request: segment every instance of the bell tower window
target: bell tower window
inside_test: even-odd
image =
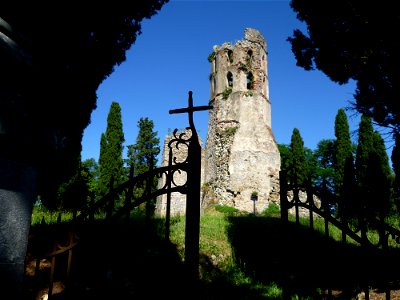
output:
[[[233,51],[232,50],[228,50],[227,54],[228,56],[228,60],[231,64],[233,61]]]
[[[227,79],[228,85],[229,87],[233,87],[233,74],[229,71],[227,74]]]
[[[250,72],[249,72],[246,77],[247,83],[247,89],[253,89],[254,83],[254,78],[252,73]]]

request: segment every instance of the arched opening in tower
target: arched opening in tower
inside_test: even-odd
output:
[[[247,81],[247,89],[253,89],[254,82],[254,78],[252,72],[249,72],[246,77]]]
[[[227,74],[227,79],[228,85],[229,87],[233,87],[233,74],[229,71]]]
[[[253,52],[250,48],[247,52],[248,57],[247,58],[248,61],[250,61],[252,57],[253,53]]]
[[[232,50],[228,50],[227,55],[228,53],[228,60],[231,64],[233,61],[233,51]]]

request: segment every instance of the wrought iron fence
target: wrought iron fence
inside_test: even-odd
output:
[[[340,217],[336,216],[332,211],[329,201],[325,198],[327,194],[325,190],[318,192],[309,184],[303,188],[289,185],[287,179],[285,171],[280,171],[280,191],[281,219],[285,229],[289,223],[289,209],[294,213],[295,223],[299,227],[301,218],[308,220],[309,228],[314,231],[315,218],[322,218],[324,223],[324,233],[326,238],[330,239],[330,226],[334,226],[341,231],[341,243],[346,244],[351,240],[353,244],[357,244],[365,251],[372,254],[368,257],[371,259],[384,257],[384,263],[381,267],[381,276],[379,284],[384,291],[386,299],[390,299],[390,287],[397,279],[390,276],[386,270],[390,267],[390,261],[400,258],[398,253],[393,253],[389,251],[398,244],[400,244],[400,230],[387,224],[384,217],[379,218],[375,218],[365,213],[365,210],[360,210],[352,223],[344,214]],[[370,288],[376,277],[369,274],[358,274],[357,276],[362,277],[362,288],[365,295],[365,299],[369,299],[370,295]],[[332,289],[328,288],[329,295],[332,296]],[[306,197],[299,196],[301,192],[305,193]],[[292,259],[300,259],[294,255]],[[368,265],[369,261],[364,261],[365,265]],[[304,214],[301,216],[300,210]]]

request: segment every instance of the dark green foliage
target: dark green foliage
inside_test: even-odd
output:
[[[335,119],[335,138],[336,136],[335,147],[334,165],[335,173],[334,179],[335,191],[336,195],[341,196],[342,192],[346,166],[346,164],[351,165],[353,164],[353,160],[352,145],[350,137],[350,133],[348,121],[347,116],[344,109],[339,109]]]
[[[100,156],[99,160],[100,172],[98,189],[99,187],[99,196],[103,196],[109,191],[111,179],[113,179],[114,186],[117,186],[125,180],[122,154],[123,148],[123,144],[125,140],[122,126],[121,107],[117,102],[112,102],[107,119],[107,126],[105,134],[102,133],[100,145]]]
[[[338,215],[342,218],[354,220],[359,212],[360,206],[357,196],[357,185],[355,173],[355,169],[353,157],[348,156],[345,162],[343,180],[339,202],[339,208]]]
[[[214,51],[210,53],[208,57],[208,60],[210,63],[214,60],[215,56],[215,52]]]
[[[317,180],[318,172],[318,163],[317,158],[314,153],[314,151],[306,147],[304,147],[304,150],[306,158],[308,169],[308,174],[312,181],[313,182],[315,182]]]
[[[157,164],[157,156],[160,152],[159,139],[157,136],[157,132],[154,131],[154,125],[153,121],[147,118],[140,118],[138,125],[139,131],[136,140],[136,144],[128,146],[128,157],[127,161],[130,168],[134,168],[134,175],[142,174],[154,168]],[[150,182],[150,185],[138,187],[134,192],[136,196],[143,194],[143,192],[154,192],[157,188],[158,180],[155,176]],[[153,212],[155,207],[155,199],[147,200],[146,211],[149,217]]]
[[[273,202],[270,202],[268,206],[262,214],[263,216],[272,217],[280,217],[280,206],[277,204]]]
[[[339,199],[337,215],[342,218],[346,218],[347,219],[355,216],[358,210],[356,202],[357,202],[354,198],[356,185],[355,180],[354,160],[353,153],[353,146],[351,140],[348,119],[344,109],[339,109],[335,119],[335,133],[336,141],[335,139],[334,166],[334,188],[335,194]]]
[[[343,84],[353,79],[357,84],[354,96],[355,100],[351,105],[358,113],[366,115],[372,118],[376,124],[388,128],[393,134],[393,140],[400,141],[396,138],[400,131],[400,107],[398,103],[400,96],[399,80],[400,76],[400,61],[397,56],[400,51],[400,44],[393,33],[395,29],[400,27],[400,13],[394,1],[386,1],[382,6],[372,2],[346,0],[338,2],[332,1],[313,1],[291,0],[290,5],[297,14],[297,18],[307,24],[307,34],[295,29],[293,36],[288,38],[298,65],[306,70],[318,69],[327,75],[332,81]],[[400,151],[395,151],[392,155],[393,164],[400,163],[400,159],[394,156],[400,155]],[[400,166],[393,166],[394,169],[400,169]],[[396,175],[400,176],[397,171]]]
[[[392,173],[388,162],[388,158],[383,140],[380,134],[376,130],[373,134],[373,147],[369,154],[364,188],[366,189],[366,193],[365,204],[369,215],[374,216],[386,216],[389,214],[391,207],[391,197]]]
[[[372,150],[373,146],[373,133],[374,131],[371,118],[362,114],[359,126],[358,141],[355,164],[356,172],[356,177],[359,184],[362,189],[365,183],[366,172],[367,174],[368,159],[369,155]]]
[[[314,183],[319,190],[322,190],[323,184],[327,185],[323,188],[327,188],[331,193],[333,190],[334,168],[334,159],[335,153],[334,140],[323,139],[317,144],[317,148],[314,152],[314,156],[316,161],[316,165],[313,169],[314,177]]]
[[[151,165],[153,168],[157,163],[157,156],[160,152],[159,139],[157,136],[157,132],[153,132],[154,126],[153,121],[147,118],[142,118],[138,121],[138,125],[139,131],[136,140],[136,144],[128,146],[128,159],[127,161],[129,166],[134,166],[134,174],[136,175],[141,174],[149,170]]]
[[[88,205],[90,194],[90,190],[89,183],[91,179],[91,174],[87,166],[82,164],[79,168],[76,174],[70,178],[70,180],[62,184],[59,189],[58,195],[60,202],[61,208],[73,211],[75,216],[77,211],[85,209]]]
[[[393,126],[397,132],[400,127],[400,107],[397,102],[400,97],[400,90],[398,86],[398,79],[400,75],[400,63],[398,56],[400,45],[392,31],[400,27],[400,14],[395,2],[386,1],[382,6],[372,2],[346,0],[338,2],[332,1],[328,2],[315,0],[310,1],[292,0],[290,5],[297,14],[297,18],[307,24],[307,34],[303,34],[300,30],[295,30],[292,37],[288,38],[292,45],[292,50],[297,60],[297,65],[309,70],[315,68],[322,71],[333,81],[342,84],[351,79],[356,81],[357,87],[355,94],[355,109],[359,112],[370,116],[379,124],[385,126]]]
[[[325,139],[320,141],[317,145],[317,149],[313,153],[313,160],[308,160],[312,182],[312,185],[316,194],[322,201],[326,201],[331,206],[336,204],[336,200],[334,190],[334,186],[333,182],[334,178],[334,157],[335,153],[334,140]]]
[[[293,156],[293,152],[291,146],[292,145],[278,144],[278,148],[280,153],[281,163],[281,170],[286,171],[289,177],[289,181],[292,180],[290,176],[294,175],[293,174],[294,162]],[[306,162],[307,167],[308,165],[308,174],[313,174],[315,178],[318,177],[317,173],[319,169],[317,159],[314,154],[313,151],[303,146],[304,151],[304,155]]]
[[[364,209],[367,214],[372,217],[387,215],[391,209],[392,205],[392,187],[393,175],[389,163],[384,142],[380,134],[373,129],[371,118],[363,115],[360,122],[359,131],[359,136],[356,159],[356,176],[358,187],[358,202],[360,209]]]
[[[1,98],[0,105],[0,123],[2,128],[0,138],[0,158],[15,163],[15,174],[21,174],[27,165],[32,167],[32,173],[28,176],[37,175],[28,188],[18,185],[15,194],[24,193],[16,198],[25,200],[16,220],[9,222],[2,217],[1,223],[4,230],[9,232],[18,231],[15,239],[2,238],[2,247],[12,242],[17,251],[6,253],[2,250],[2,264],[11,262],[20,264],[23,258],[28,240],[29,219],[27,217],[34,199],[30,198],[36,193],[52,207],[56,207],[55,201],[60,184],[74,175],[79,166],[83,133],[90,121],[90,115],[96,107],[97,97],[96,92],[101,83],[113,72],[114,68],[125,60],[125,54],[141,32],[141,22],[155,14],[168,0],[150,0],[144,1],[82,3],[75,1],[57,1],[57,9],[51,9],[48,3],[35,1],[10,3],[1,10],[0,81]],[[9,283],[8,292],[15,298],[19,298],[15,288],[21,286],[24,275],[23,268],[2,268],[1,277],[7,277]]]
[[[278,149],[280,153],[281,165],[281,170],[288,171],[290,168],[292,157],[291,151],[289,146],[284,144],[278,144]]]
[[[358,143],[356,152],[355,169],[355,176],[357,183],[357,191],[354,203],[354,210],[358,212],[364,214],[364,211],[366,208],[367,203],[372,202],[367,198],[369,197],[368,192],[369,189],[367,181],[367,172],[369,156],[372,150],[373,146],[373,132],[374,132],[371,118],[362,114],[359,126],[358,135]]]
[[[297,128],[294,128],[293,132],[292,132],[290,148],[291,149],[292,157],[291,168],[289,169],[288,176],[289,179],[292,184],[299,187],[305,187],[308,179],[309,179],[309,168],[306,156],[306,152],[304,147],[304,143],[299,131]]]
[[[97,97],[96,92],[99,86],[126,58],[125,54],[141,32],[141,22],[145,19],[149,19],[159,11],[168,0],[148,0],[88,5],[86,9],[81,3],[62,1],[58,3],[62,9],[49,13],[47,5],[36,2],[25,3],[23,11],[19,2],[14,3],[1,10],[0,17],[10,25],[14,32],[8,33],[18,44],[22,50],[13,52],[6,47],[0,47],[0,63],[2,70],[0,77],[0,88],[15,97],[0,103],[0,111],[8,114],[0,114],[1,123],[10,125],[16,136],[1,137],[0,155],[20,160],[25,159],[39,168],[39,193],[45,195],[50,201],[54,200],[59,184],[74,175],[78,167],[83,131],[90,122],[90,115],[96,107]],[[38,34],[38,30],[43,30],[43,34]]]
[[[99,176],[97,188],[97,196],[99,197],[107,193],[107,184],[108,183],[102,182],[107,180],[106,178],[102,178],[101,174],[105,174],[106,156],[106,150],[107,146],[105,133],[101,133],[100,144],[99,165]]]
[[[95,161],[94,157],[90,159],[86,159],[86,160],[82,162],[82,167],[81,171],[84,177],[88,178],[88,185],[89,193],[91,197],[94,196],[97,190],[97,186],[99,178],[99,164]]]
[[[216,205],[215,208],[216,211],[226,214],[231,215],[229,214],[234,214],[240,211],[236,208],[230,206],[222,205]]]

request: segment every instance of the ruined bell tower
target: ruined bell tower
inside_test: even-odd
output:
[[[232,206],[241,210],[261,212],[272,202],[278,202],[280,159],[279,151],[271,127],[271,103],[269,97],[267,63],[267,47],[265,39],[257,30],[246,28],[244,39],[239,41],[234,45],[226,43],[220,46],[214,46],[209,58],[211,65],[210,81],[211,85],[210,96],[210,104],[213,108],[209,113],[209,119],[205,153],[205,163],[202,206],[216,204]],[[251,200],[253,193],[257,193],[257,201]]]

